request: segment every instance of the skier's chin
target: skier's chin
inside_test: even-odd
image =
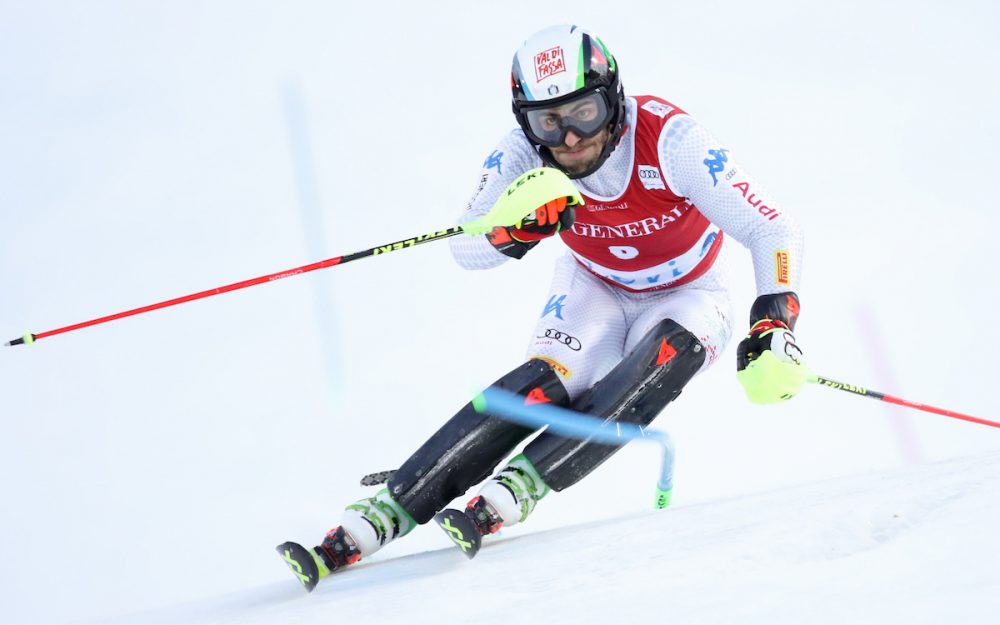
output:
[[[560,152],[553,153],[555,160],[567,173],[574,174],[579,174],[584,172],[591,168],[597,161],[600,153],[600,148],[598,146],[592,149],[588,147],[585,151],[572,153]]]
[[[571,149],[564,145],[558,148],[551,149],[552,155],[558,164],[569,174],[580,174],[589,170],[598,162],[604,144],[607,139],[605,132],[583,143],[578,144]]]

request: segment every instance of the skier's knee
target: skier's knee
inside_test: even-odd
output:
[[[476,410],[470,402],[436,432],[397,470],[388,483],[390,495],[420,524],[425,523],[452,500],[461,495],[472,486],[486,479],[503,459],[534,430]],[[531,360],[498,379],[492,386],[521,395],[541,394],[553,403],[565,405],[568,401],[566,390],[550,364],[540,360]]]
[[[701,367],[705,359],[705,351],[697,337],[669,318],[659,323],[639,343],[610,373],[572,402],[571,409],[610,421],[647,425],[676,397]],[[557,491],[572,485],[610,457],[621,446],[594,443],[543,433],[525,449],[525,453],[548,486]]]

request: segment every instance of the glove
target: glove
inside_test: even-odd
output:
[[[791,330],[798,315],[798,297],[793,293],[761,296],[755,303],[751,311],[768,310],[778,313],[787,320],[764,318],[754,322],[748,334],[739,344],[737,350],[737,377],[751,402],[758,404],[768,404],[790,399],[800,391],[808,380],[810,373],[803,360],[802,353]]]
[[[486,235],[491,244],[500,252],[513,258],[520,259],[540,241],[572,226],[575,220],[576,199],[570,197],[563,197],[550,201],[538,208],[519,225],[497,227]]]

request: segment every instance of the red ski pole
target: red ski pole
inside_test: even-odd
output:
[[[250,279],[117,313],[36,334],[30,332],[4,344],[8,346],[31,344],[40,339],[168,307],[260,284],[294,276],[324,268],[342,264],[365,257],[374,256],[457,235],[465,231],[461,225],[448,229],[370,248],[365,250]]]
[[[164,301],[40,333],[27,333],[6,343],[6,346],[31,344],[40,339],[163,308],[301,274],[371,256],[379,255],[454,236],[461,233],[476,235],[485,234],[498,227],[536,223],[535,209],[559,198],[569,198],[577,205],[582,205],[585,200],[568,177],[559,170],[543,167],[527,171],[512,182],[487,214],[457,226],[341,256]]]
[[[919,410],[944,416],[989,426],[1000,428],[1000,422],[993,421],[919,403],[860,387],[835,381],[814,374],[808,381],[822,386],[851,393],[859,396],[863,396]]]

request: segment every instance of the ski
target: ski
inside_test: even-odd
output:
[[[482,538],[474,521],[463,512],[455,509],[446,509],[435,515],[434,519],[437,524],[462,551],[468,558],[472,559],[480,551]]]
[[[295,542],[286,542],[277,546],[276,550],[294,574],[302,584],[307,592],[311,592],[315,587],[321,576],[317,563],[310,550]]]

